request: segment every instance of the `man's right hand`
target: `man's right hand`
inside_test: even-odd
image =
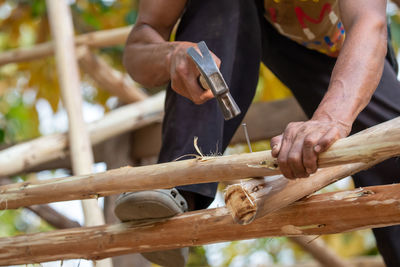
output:
[[[187,49],[190,47],[193,47],[200,53],[195,43],[187,42],[174,42],[173,44],[175,47],[170,54],[168,58],[169,71],[171,80],[171,86],[174,91],[179,94],[189,99],[196,104],[202,104],[214,97],[211,91],[203,89],[199,83],[199,79],[200,73],[195,64],[191,58],[187,53]],[[212,55],[218,67],[220,67],[221,62],[219,58],[212,53]]]

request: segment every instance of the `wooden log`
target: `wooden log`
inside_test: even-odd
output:
[[[108,113],[101,119],[88,125],[88,129],[92,145],[98,144],[110,138],[132,130],[140,128],[160,120],[163,116],[163,112],[165,93],[162,92],[143,101],[124,106]],[[0,151],[0,176],[11,176],[22,172],[26,169],[31,169],[35,166],[57,159],[62,159],[66,157],[68,152],[68,142],[66,133],[60,133],[42,137],[23,143],[16,145]]]
[[[3,201],[0,201],[0,209],[15,208],[58,201],[94,198],[130,191],[135,191],[174,187],[180,185],[234,180],[249,177],[260,177],[279,174],[276,161],[271,155],[270,150],[252,153],[215,157],[200,157],[195,159],[138,167],[127,167],[96,174],[76,176],[55,179],[47,181],[39,181],[14,184],[0,187],[1,196]],[[341,157],[347,157],[351,162],[370,160],[380,160],[400,154],[400,127],[400,117],[373,127],[364,132],[338,141],[326,152],[320,155],[320,167],[332,165],[336,162],[340,164],[344,163]],[[348,169],[352,170],[354,166],[348,165]],[[342,143],[347,144],[348,150]],[[362,165],[361,170],[366,166]]]
[[[33,212],[38,216],[49,224],[57,229],[62,229],[80,227],[79,223],[66,217],[49,206],[47,205],[34,205],[36,206],[25,207],[28,209]],[[3,177],[0,181],[0,185],[4,185],[13,183],[13,181],[7,177]]]
[[[339,164],[349,162],[354,162],[354,158],[351,154],[352,144],[357,144],[364,143],[363,147],[356,151],[362,156],[361,162],[371,162],[367,164],[351,165],[345,165],[330,169],[321,170],[307,179],[298,179],[289,181],[282,176],[244,181],[239,184],[233,185],[228,187],[225,194],[225,201],[235,221],[240,224],[246,224],[250,223],[255,219],[261,217],[270,212],[283,207],[332,183],[376,164],[386,158],[399,155],[400,149],[398,146],[400,143],[400,117],[380,125],[375,126],[348,138],[342,139],[337,142],[326,152],[320,155],[318,162],[320,166],[332,166],[332,164]],[[387,154],[393,144],[393,155]],[[383,142],[380,144],[376,143],[378,140]]]
[[[82,226],[77,222],[68,218],[47,205],[33,205],[35,206],[31,206],[25,207],[28,209],[33,212],[50,225],[57,229],[63,229],[79,227]]]
[[[98,48],[111,46],[123,44],[125,43],[128,35],[132,28],[133,25],[109,30],[98,31],[84,34],[75,37],[75,45],[79,46],[83,45],[87,46],[91,48]],[[0,66],[5,64],[12,63],[28,61],[50,56],[54,54],[54,44],[51,40],[50,42],[42,43],[29,48],[21,48],[8,51],[5,51],[0,54]]]
[[[248,225],[243,226],[235,223],[225,207],[209,210],[185,213],[164,221],[135,226],[134,223],[128,223],[62,230],[3,238],[0,238],[0,265],[34,263],[64,259],[82,258],[95,260],[107,257],[138,252],[145,252],[191,246],[195,246],[219,242],[264,237],[332,234],[368,228],[388,226],[400,223],[399,209],[400,197],[400,184],[382,186],[368,187],[360,189],[316,195],[294,203],[289,206],[270,214]]]
[[[250,139],[254,141],[264,140],[280,133],[288,122],[296,120],[302,120],[306,119],[304,114],[301,113],[301,109],[293,99],[268,102],[259,102],[252,105],[244,120],[247,121],[249,131]],[[133,134],[129,139],[131,153],[122,161],[126,162],[133,159],[138,160],[145,158],[157,157],[159,151],[161,146],[161,125],[162,117],[160,113],[160,117],[154,116],[152,121],[149,116],[145,116],[148,125],[134,130],[132,133],[127,132],[126,135]],[[31,166],[29,164],[22,172],[35,172],[59,168],[72,168],[67,155],[63,152],[60,156],[50,161]],[[122,138],[120,134],[102,142],[94,144],[93,149],[96,162],[106,162],[109,156],[105,149],[112,142],[112,138],[116,140]],[[263,123],[256,123],[260,114],[265,114],[274,107],[281,107],[284,111],[274,115],[274,119],[267,118]],[[231,144],[241,143],[245,142],[243,131],[239,129],[232,140]],[[1,151],[2,147],[0,145],[0,166],[1,164]],[[120,124],[125,126],[125,123]],[[119,152],[118,156],[121,156]]]
[[[338,180],[349,176],[362,170],[366,170],[380,161],[375,161],[370,163],[356,163],[321,169],[315,174],[306,179],[302,179],[288,180],[282,175],[266,177],[257,179],[252,179],[228,186],[224,196],[226,205],[236,223],[244,225],[251,223],[256,219],[260,218],[273,211],[277,210],[286,206],[293,202],[311,194]]]
[[[87,46],[79,46],[78,49],[79,57],[79,61],[80,65],[84,71],[90,75],[94,81],[96,81],[99,86],[112,94],[116,96],[124,103],[131,103],[143,100],[147,98],[147,94],[135,85],[135,84],[129,77],[124,75],[110,66],[102,59],[94,54],[90,50]]]
[[[80,81],[78,64],[75,51],[73,24],[69,6],[66,1],[60,1],[46,0],[46,4],[51,31],[54,39],[57,68],[60,84],[63,102],[68,114],[69,129],[68,133],[69,139],[69,145],[71,152],[71,156],[73,173],[77,175],[92,173],[94,164],[93,155],[89,134],[83,119],[82,102],[82,98],[80,90],[81,85]],[[85,219],[85,225],[90,226],[101,225],[105,223],[104,216],[101,209],[98,204],[96,199],[88,199],[81,202]],[[106,259],[96,263],[99,267],[112,267],[112,263],[111,259]]]
[[[333,250],[328,247],[323,240],[318,238],[318,236],[296,236],[289,239],[298,245],[313,256],[313,258],[317,260],[322,266],[329,267],[343,267],[352,266],[350,263],[339,257],[335,254]]]

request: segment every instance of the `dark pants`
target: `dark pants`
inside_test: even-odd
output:
[[[281,81],[289,87],[308,116],[312,115],[327,90],[331,75],[336,59],[306,48],[279,34],[263,17],[262,3],[245,0],[193,0],[188,3],[175,39],[194,42],[205,41],[210,49],[222,60],[221,71],[230,89],[232,95],[242,111],[241,116],[229,121],[224,120],[215,100],[211,100],[199,106],[172,91],[170,86],[167,91],[166,112],[163,127],[163,145],[160,153],[159,162],[171,161],[183,155],[195,153],[193,142],[194,135],[198,137],[198,144],[204,154],[221,153],[225,150],[253,99],[258,78],[260,61],[264,62]],[[389,53],[385,63],[384,70],[380,83],[370,103],[361,113],[353,125],[353,133],[391,119],[400,115],[400,87],[396,77],[394,56]],[[392,158],[366,171],[361,172],[353,176],[357,187],[398,183],[400,179],[400,163]],[[377,241],[378,247],[388,266],[400,266],[400,226],[373,229]],[[181,186],[178,189],[197,193],[197,208],[206,207],[214,197],[217,187],[216,183]]]

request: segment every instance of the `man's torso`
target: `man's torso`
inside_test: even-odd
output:
[[[344,41],[345,33],[342,22],[340,20],[338,0],[264,0],[265,16],[268,21],[283,35],[291,39],[308,48],[316,50],[330,56],[337,56]]]

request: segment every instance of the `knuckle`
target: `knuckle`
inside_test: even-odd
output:
[[[314,138],[310,137],[306,137],[304,141],[304,147],[307,149],[311,149],[315,146],[317,142]]]
[[[301,159],[301,155],[299,153],[295,153],[291,152],[293,153],[289,153],[288,157],[288,161],[294,163],[299,162]]]
[[[185,63],[180,63],[176,65],[175,69],[177,74],[183,76],[181,75],[186,75],[187,73],[187,67]]]

